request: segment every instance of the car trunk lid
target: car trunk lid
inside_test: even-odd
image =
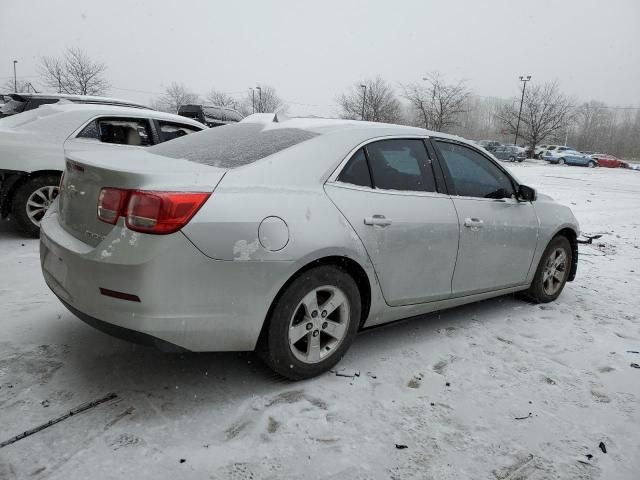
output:
[[[98,199],[102,188],[109,187],[122,189],[184,192],[212,192],[225,174],[225,169],[198,164],[187,160],[170,158],[141,151],[124,151],[115,156],[112,152],[82,152],[82,154],[67,154],[65,169],[58,201],[59,221],[62,227],[73,236],[94,247],[98,245],[115,226],[98,219],[97,214]]]

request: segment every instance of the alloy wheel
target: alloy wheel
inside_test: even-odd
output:
[[[41,221],[44,215],[55,199],[58,195],[60,189],[56,186],[44,186],[34,191],[29,197],[25,206],[27,215],[30,221],[35,225],[39,227]]]
[[[543,289],[546,295],[552,296],[556,294],[563,284],[568,271],[568,258],[567,254],[563,248],[555,248],[548,257],[544,267],[543,275],[542,279],[543,283]]]
[[[292,353],[299,361],[309,364],[319,363],[335,352],[346,337],[349,329],[350,315],[350,306],[349,301],[345,293],[335,286],[321,286],[310,291],[301,301],[295,309],[289,324],[289,345]]]

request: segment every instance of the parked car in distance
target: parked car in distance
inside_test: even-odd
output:
[[[613,168],[629,168],[629,163],[616,157],[612,155],[597,153],[599,154],[592,154],[591,158],[597,161],[598,165],[602,167]]]
[[[594,168],[594,167],[598,166],[598,161],[589,156],[567,147],[560,147],[552,151],[547,151],[543,157],[543,159],[553,164],[583,166]]]
[[[43,275],[49,287],[75,316],[110,334],[158,345],[195,351],[255,350],[274,371],[293,380],[311,377],[331,369],[347,350],[360,329],[521,290],[535,302],[553,302],[576,273],[578,224],[570,209],[522,184],[491,155],[458,137],[406,126],[327,119],[282,119],[264,122],[264,115],[148,148],[134,150],[69,152],[59,198],[42,221],[40,256]]]
[[[501,143],[496,141],[486,140],[480,140],[477,144],[484,148],[486,150],[490,152],[492,152],[498,147],[502,144]]]
[[[547,149],[548,146],[543,144],[544,145],[536,145],[536,146],[533,152],[533,157],[537,159],[542,159],[544,153]]]
[[[495,157],[501,160],[505,160],[513,162],[521,162],[525,160],[526,156],[524,148],[519,147],[515,146],[500,146],[495,149],[493,153]]]
[[[543,153],[543,157],[548,154],[554,156],[560,156],[562,152],[569,150],[571,151],[575,151],[574,147],[555,145],[548,145]]]
[[[77,95],[34,93],[13,93],[3,95],[5,103],[0,105],[0,118],[34,109],[43,105],[55,103],[63,100],[75,103],[107,105],[123,106],[135,108],[150,109],[147,106],[130,101],[111,98],[94,96]]]
[[[211,105],[184,105],[179,107],[178,112],[179,115],[194,119],[210,127],[216,127],[239,122],[244,118],[242,114],[230,108]]]
[[[147,109],[98,104],[78,104],[66,102],[43,106],[39,108],[0,119],[0,217],[10,216],[20,230],[28,236],[38,236],[40,220],[57,195],[60,177],[65,165],[64,156],[71,152],[90,150],[104,150],[114,153],[124,150],[140,149],[207,128],[198,122],[180,116]]]

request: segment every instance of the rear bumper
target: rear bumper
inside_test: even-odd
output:
[[[40,254],[42,271],[47,285],[74,314],[93,326],[110,334],[166,349],[171,344],[191,351],[237,351],[254,349],[271,301],[289,276],[292,266],[290,262],[220,261],[205,256],[180,232],[168,236],[137,234],[119,225],[95,248],[75,238],[60,226],[55,208],[41,222]],[[138,296],[139,302],[104,296],[101,288]]]

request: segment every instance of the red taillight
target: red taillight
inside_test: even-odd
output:
[[[125,217],[127,227],[134,231],[155,234],[167,234],[175,232],[183,228],[209,197],[211,193],[201,192],[179,192],[159,191],[125,190],[110,188],[105,188],[101,191],[98,206],[98,218],[106,223],[115,224],[120,216]]]
[[[126,190],[114,188],[103,188],[100,192],[98,201],[97,216],[102,221],[111,224],[116,224],[120,215],[122,215],[123,208],[126,206],[126,200],[129,192]]]

